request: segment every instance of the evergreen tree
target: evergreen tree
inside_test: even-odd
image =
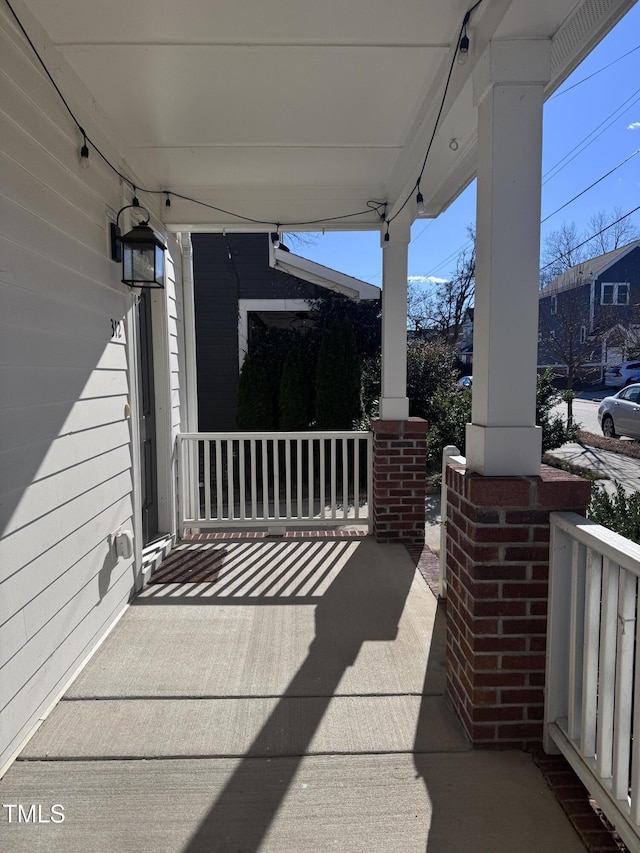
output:
[[[354,334],[349,324],[343,320],[332,323],[323,335],[321,342],[317,361],[315,415],[317,429],[349,430],[362,416],[361,392],[361,373],[360,362]]]
[[[298,346],[289,351],[284,363],[280,380],[278,429],[286,431],[299,431],[308,429],[310,418],[309,384],[305,374],[302,347]]]
[[[240,373],[236,422],[238,429],[252,431],[269,431],[276,429],[276,415],[275,404],[266,367],[263,358],[258,354],[248,353],[245,359]]]

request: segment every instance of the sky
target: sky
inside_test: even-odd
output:
[[[545,218],[640,149],[640,2],[636,4],[547,101],[544,108],[542,214]],[[458,254],[467,242],[467,227],[475,222],[476,187],[474,181],[443,214],[434,220],[416,220],[412,228],[412,238],[409,250],[409,278],[421,283],[432,278],[445,279],[454,272]],[[618,206],[625,213],[640,204],[640,157],[639,153],[595,186],[541,225],[541,239],[566,222],[575,222],[579,232],[589,235],[589,219],[600,210],[610,213]],[[379,232],[331,232],[315,235],[313,244],[290,245],[293,251],[317,262],[376,285],[381,285],[381,254]],[[640,212],[630,219],[640,227]]]

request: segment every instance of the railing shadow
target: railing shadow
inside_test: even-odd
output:
[[[357,547],[319,599],[315,613],[315,634],[306,658],[282,695],[280,700],[185,848],[185,853],[208,853],[231,850],[247,853],[258,850],[287,793],[301,761],[313,738],[344,674],[354,662],[365,641],[391,641],[396,637],[399,623],[415,572],[410,560],[388,563],[384,560],[370,560],[370,549]],[[290,723],[290,698],[309,695],[311,689],[316,700],[306,704],[296,727],[299,736],[297,754],[275,760],[276,748]],[[265,649],[265,666],[269,665],[268,651]],[[257,759],[274,754],[273,760]]]

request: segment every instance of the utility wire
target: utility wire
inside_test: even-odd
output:
[[[595,141],[612,124],[620,117],[616,114],[627,109],[628,109],[640,100],[640,89],[637,89],[634,93],[611,113],[585,137],[579,142],[562,158],[543,175],[543,185],[553,178],[567,165]],[[594,138],[587,142],[601,127],[602,129]],[[574,157],[569,156],[575,152]],[[635,98],[632,103],[628,102]]]
[[[640,153],[640,148],[637,149],[620,163],[599,178],[572,198],[541,220],[541,225],[594,187],[603,180],[612,174],[624,165],[635,156]]]
[[[607,225],[578,244],[551,261],[540,268],[540,272],[555,264],[568,256],[573,252],[587,244],[596,237],[600,235],[609,229],[640,210],[640,205],[623,215],[613,222]]]
[[[586,82],[604,71],[636,51],[640,49],[640,45],[637,46],[628,51],[586,77],[580,80],[568,87],[554,94],[549,100],[552,100],[560,96],[565,94],[585,82]]]

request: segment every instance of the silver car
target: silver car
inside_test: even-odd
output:
[[[598,410],[598,418],[603,434],[607,437],[615,438],[620,435],[636,438],[640,438],[640,384],[632,384],[624,388],[614,395],[603,399]]]
[[[614,365],[607,368],[604,374],[604,384],[608,387],[623,387],[634,382],[640,381],[640,361],[629,361]]]

